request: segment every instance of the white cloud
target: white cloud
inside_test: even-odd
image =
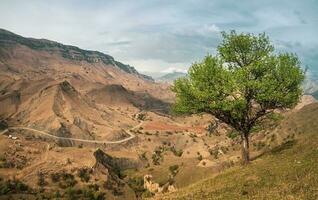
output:
[[[23,1],[12,0],[0,2],[0,27],[28,37],[45,38],[81,47],[81,48],[101,51],[109,54],[119,61],[135,66],[137,70],[157,72],[178,70],[185,71],[190,66],[192,62],[199,61],[208,53],[215,53],[215,48],[220,42],[220,31],[236,29],[238,31],[257,33],[265,31],[273,41],[282,41],[286,44],[278,43],[278,48],[291,52],[290,44],[300,43],[303,47],[291,46],[301,57],[303,63],[307,64],[317,74],[317,59],[318,39],[317,35],[318,29],[317,13],[318,5],[316,1],[309,1],[283,0],[278,2],[274,0],[262,1],[240,1],[231,0],[227,1],[217,0],[213,1],[205,0],[195,1],[191,0],[179,1],[151,1],[145,0],[127,1],[87,1],[81,0],[53,1],[49,4],[45,1],[35,0]]]
[[[164,73],[169,73],[178,72],[187,73],[187,70],[185,69],[178,68],[174,67],[170,67],[162,71]]]

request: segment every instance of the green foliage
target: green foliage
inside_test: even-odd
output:
[[[129,178],[127,182],[127,183],[134,191],[138,193],[139,191],[140,193],[144,192],[145,188],[144,190],[144,181],[143,177],[131,177],[133,178]]]
[[[162,153],[167,150],[164,148],[166,147],[158,146],[160,147],[156,147],[155,150],[152,155],[152,160],[154,165],[160,165],[160,161],[163,161],[163,157]]]
[[[27,185],[18,180],[14,179],[12,180],[0,181],[0,195],[15,194],[27,192],[31,189],[27,186]]]
[[[77,180],[76,182],[74,175],[66,172],[61,172],[60,175],[56,175],[60,177],[59,180],[59,187],[61,187],[63,189],[71,187],[73,187],[77,184]]]
[[[107,179],[104,183],[103,185],[104,189],[110,190],[111,191],[113,195],[118,196],[123,194],[123,188],[124,184],[120,181],[121,180],[115,177],[117,176],[112,176],[110,173],[107,177]]]
[[[237,131],[233,130],[227,133],[227,137],[229,137],[231,139],[235,139],[239,134]]]
[[[302,93],[301,84],[304,79],[304,74],[297,56],[293,54],[285,53],[275,54],[274,48],[265,34],[255,35],[242,33],[238,34],[234,31],[227,33],[223,32],[223,41],[218,47],[218,54],[214,56],[210,55],[206,56],[202,62],[193,64],[188,72],[188,76],[175,80],[172,90],[176,93],[176,102],[173,107],[174,112],[183,114],[207,112],[213,115],[220,120],[230,125],[239,132],[244,135],[243,139],[248,142],[248,137],[255,124],[260,122],[264,117],[275,109],[280,108],[291,108],[297,104]]]
[[[61,177],[60,173],[57,172],[55,173],[50,174],[51,179],[53,183],[59,182]]]
[[[169,167],[169,170],[172,175],[172,176],[176,176],[177,172],[178,174],[179,169],[179,165],[173,165]]]
[[[146,119],[146,114],[144,113],[138,113],[137,115],[137,119],[143,121]]]
[[[139,153],[139,158],[143,161],[148,161],[147,155],[146,157],[147,152],[146,151],[144,152],[140,154]]]
[[[91,171],[87,168],[82,168],[78,170],[78,176],[80,177],[81,181],[86,182],[88,182],[90,179],[90,175]]]
[[[148,190],[147,189],[144,193],[143,191],[141,198],[142,196],[142,199],[149,198],[154,196],[155,195]]]
[[[82,195],[85,199],[94,200],[104,200],[105,198],[105,194],[96,190],[93,188],[84,188],[82,191]]]
[[[183,153],[184,152],[180,149],[181,150],[177,150],[173,145],[170,149],[173,154],[178,157],[181,157]]]
[[[193,64],[189,71],[189,76],[176,80],[173,87],[175,93],[177,98],[174,107],[174,111],[178,113],[194,113],[205,112],[210,113],[232,126],[239,131],[245,132],[249,132],[258,119],[265,115],[270,110],[277,108],[291,108],[297,103],[302,93],[301,84],[304,78],[304,74],[300,67],[300,63],[296,55],[286,53],[277,55],[273,53],[274,49],[270,43],[268,38],[263,34],[256,36],[249,34],[238,34],[233,31],[228,34],[223,32],[224,40],[218,48],[219,55],[215,56],[208,55],[202,62]]]
[[[38,172],[37,176],[38,174],[38,179],[37,184],[41,187],[45,186],[47,183],[45,180],[45,177],[43,173],[42,172]]]

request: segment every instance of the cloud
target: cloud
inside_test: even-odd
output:
[[[187,70],[186,69],[182,69],[174,67],[170,67],[162,71],[164,73],[169,73],[178,72],[187,73]]]
[[[135,66],[139,70],[157,72],[174,69],[179,70],[186,70],[193,62],[200,61],[208,53],[215,53],[217,46],[221,40],[220,31],[228,31],[234,29],[240,32],[250,32],[255,33],[266,32],[277,47],[279,51],[289,51],[297,53],[301,58],[302,63],[309,66],[312,73],[318,73],[318,39],[317,35],[318,29],[318,4],[316,0],[301,1],[293,0],[282,0],[278,2],[274,0],[262,1],[247,0],[243,1],[230,0],[226,1],[219,0],[211,1],[207,0],[161,1],[152,1],[144,0],[130,1],[126,0],[120,1],[111,0],[107,1],[91,1],[77,0],[53,1],[48,4],[44,1],[36,0],[25,1],[11,0],[1,2],[0,13],[0,27],[28,37],[45,38],[78,46],[82,48],[102,51],[113,56],[118,60]]]
[[[129,45],[133,42],[129,41],[117,41],[115,42],[109,42],[105,44],[109,45],[120,46],[125,45]]]

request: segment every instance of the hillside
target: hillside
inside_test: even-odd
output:
[[[240,174],[239,168],[241,148],[240,139],[237,133],[228,125],[220,122],[210,115],[204,113],[187,116],[175,116],[170,114],[170,106],[174,101],[174,95],[171,91],[169,83],[155,82],[148,77],[144,76],[128,65],[121,64],[110,56],[96,51],[89,51],[43,39],[25,38],[1,29],[0,37],[0,199],[55,199],[139,199],[154,196],[158,198],[170,198],[185,195],[186,200],[193,193],[195,199],[202,199],[200,195],[206,195],[195,190],[208,175],[214,177],[230,167],[224,174]],[[272,115],[273,121],[265,123],[263,127],[257,127],[250,138],[251,145],[250,149],[252,157],[259,157],[245,170],[250,169],[258,173],[262,173],[261,165],[271,168],[270,162],[278,160],[280,153],[273,155],[269,151],[292,139],[297,135],[294,148],[301,144],[309,148],[312,141],[305,142],[309,128],[306,123],[313,124],[317,118],[316,101],[312,96],[305,95],[295,109],[281,111],[282,116]],[[293,134],[302,130],[307,134],[301,135]],[[211,188],[206,185],[206,192],[208,196]],[[169,196],[175,190],[177,195]],[[198,181],[197,186],[190,186]],[[220,190],[225,186],[219,185]],[[166,78],[175,78],[173,75]]]
[[[318,104],[316,103],[304,107],[296,113],[290,115],[284,120],[280,126],[280,132],[286,132],[290,135],[295,134],[295,139],[286,138],[284,143],[272,149],[256,159],[247,167],[234,167],[218,175],[196,183],[188,187],[166,196],[159,196],[155,199],[318,199],[318,170],[316,166],[318,162],[318,137],[317,133],[318,129]]]
[[[60,54],[63,58],[75,61],[85,61],[88,63],[102,63],[106,65],[111,65],[116,67],[130,74],[136,75],[136,76],[147,80],[154,81],[151,77],[138,73],[134,67],[122,63],[117,61],[112,57],[101,52],[95,51],[84,50],[74,46],[66,45],[52,41],[44,39],[40,39],[26,38],[15,34],[4,29],[0,29],[0,43],[2,47],[0,50],[0,56],[2,60],[7,58],[11,56],[6,50],[14,47],[14,46],[21,45],[37,51],[42,51],[49,52],[53,54]]]
[[[84,50],[74,46],[65,45],[45,39],[26,38],[0,28],[0,120],[4,120],[10,125],[31,126],[38,129],[50,131],[57,135],[61,127],[66,128],[74,138],[114,138],[121,129],[136,125],[131,116],[143,110],[153,110],[167,114],[169,105],[173,98],[168,86],[154,82],[151,77],[138,73],[135,68],[117,61],[111,56],[95,51]]]

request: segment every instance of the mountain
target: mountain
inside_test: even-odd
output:
[[[0,54],[2,58],[9,56],[3,48],[11,48],[17,45],[21,45],[37,51],[45,51],[54,54],[56,53],[61,55],[63,58],[68,59],[74,61],[85,61],[88,63],[102,63],[106,65],[111,65],[116,67],[130,74],[134,74],[138,77],[148,80],[153,81],[153,79],[149,76],[144,75],[137,72],[135,68],[129,65],[124,64],[115,60],[112,56],[96,51],[83,50],[77,47],[68,45],[64,45],[60,43],[44,39],[26,38],[13,33],[3,29],[0,29],[0,43],[2,47]]]
[[[313,96],[317,99],[318,99],[318,81],[313,78],[306,78],[303,84],[304,92],[305,94],[309,94]]]
[[[198,115],[178,116],[169,114],[170,106],[174,101],[174,95],[170,89],[172,84],[154,81],[128,65],[121,64],[110,56],[96,51],[89,51],[43,39],[25,38],[1,29],[0,39],[0,199],[35,199],[40,197],[44,199],[103,199],[134,200],[155,196],[155,198],[207,199],[220,195],[226,199],[235,198],[239,195],[252,195],[251,199],[265,199],[256,194],[263,194],[298,195],[308,191],[313,195],[316,184],[305,185],[302,183],[316,183],[317,174],[315,170],[317,141],[316,137],[317,105],[316,100],[311,96],[304,96],[296,108],[291,110],[281,111],[282,116],[272,115],[273,121],[267,122],[256,128],[250,139],[251,156],[256,159],[246,171],[240,171],[241,142],[238,133],[229,126],[220,122],[210,115],[202,113]],[[170,80],[186,74],[174,73],[166,76],[165,80]],[[314,197],[295,196],[296,199],[318,199]],[[291,188],[289,182],[299,185]],[[225,170],[225,179],[222,174],[212,179]],[[276,196],[268,199],[283,199]],[[208,177],[208,182],[201,182]],[[223,196],[227,193],[232,196]]]
[[[95,51],[90,51],[44,39],[26,38],[0,28],[0,119],[6,121],[12,125],[28,126],[51,131],[58,135],[60,128],[67,129],[72,137],[79,138],[91,138],[109,139],[115,137],[122,129],[136,124],[130,116],[143,110],[156,110],[156,112],[168,112],[169,104],[172,100],[173,96],[168,87],[162,84],[155,83],[151,77],[141,74],[134,68],[115,60],[111,56]]]
[[[156,80],[164,82],[168,82],[170,83],[179,78],[187,76],[187,73],[181,72],[173,72],[166,74],[160,77],[156,78]]]

